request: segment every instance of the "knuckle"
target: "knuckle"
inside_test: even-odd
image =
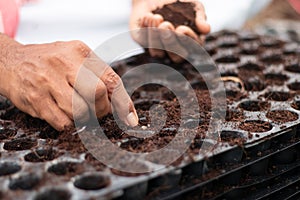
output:
[[[122,81],[120,77],[109,67],[105,72],[104,75],[103,81],[105,84],[109,93],[111,93],[114,91],[112,90],[119,89],[122,85]]]
[[[76,52],[78,52],[81,56],[85,58],[88,57],[91,51],[91,50],[86,44],[81,41],[77,40],[73,41],[72,40],[72,45]]]
[[[28,103],[33,104],[39,101],[40,97],[40,95],[39,94],[35,92],[30,92],[32,93],[29,93],[26,99],[26,100]]]

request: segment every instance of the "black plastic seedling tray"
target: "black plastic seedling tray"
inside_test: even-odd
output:
[[[118,172],[99,162],[84,148],[75,130],[67,133],[57,133],[42,121],[29,117],[11,106],[9,102],[1,99],[0,110],[0,140],[1,144],[0,181],[0,198],[5,199],[159,199],[187,198],[222,199],[241,199],[249,186],[258,186],[254,193],[245,198],[252,199],[273,197],[280,194],[284,198],[296,198],[299,175],[300,101],[300,69],[299,62],[300,48],[297,44],[251,33],[223,31],[207,36],[206,49],[215,61],[224,80],[228,104],[226,119],[217,139],[205,137],[205,124],[209,115],[209,105],[204,102],[202,97],[209,99],[207,88],[200,77],[188,63],[175,64],[166,59],[153,59],[146,53],[140,54],[113,64],[114,69],[121,75],[127,71],[145,63],[159,63],[174,67],[187,78],[199,96],[200,103],[208,107],[201,107],[204,111],[200,115],[199,124],[200,134],[192,141],[190,147],[177,162],[160,170],[142,174],[133,174]],[[176,110],[176,101],[172,93],[164,88],[153,86],[139,88],[132,96],[140,117],[140,124],[147,125],[147,109],[155,104],[161,104],[172,111]],[[151,150],[150,140],[133,138],[119,132],[110,116],[99,122],[105,124],[104,131],[113,142],[127,150],[137,151],[147,147]],[[160,133],[160,137],[152,140],[161,145],[159,138],[168,140],[176,129],[177,120],[168,118],[168,125]],[[211,151],[203,153],[199,149],[203,143],[210,143],[214,147]],[[252,184],[242,184],[245,179],[261,180]],[[271,191],[266,189],[270,182],[278,183]],[[155,169],[155,163],[140,161],[141,163]],[[185,132],[196,131],[195,127],[187,127]],[[275,172],[274,168],[284,167],[282,172]],[[185,124],[194,119],[190,118],[184,119]],[[291,172],[294,177],[284,176]],[[232,77],[239,78],[239,82],[234,81]],[[173,77],[166,77],[171,82]]]

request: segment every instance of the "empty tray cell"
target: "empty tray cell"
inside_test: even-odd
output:
[[[266,116],[267,116],[268,119],[270,119],[275,122],[283,123],[295,121],[298,119],[298,114],[295,113],[287,110],[276,110],[268,112]]]
[[[267,64],[274,64],[281,63],[283,62],[282,53],[281,51],[277,51],[269,50],[270,51],[265,51],[262,55],[260,59],[263,62]]]
[[[64,175],[68,174],[75,175],[83,171],[83,168],[80,163],[74,162],[69,162],[65,161],[67,162],[60,162],[49,167],[48,170],[49,173],[52,173],[56,175]]]
[[[270,131],[272,128],[272,127],[271,123],[265,121],[257,120],[250,120],[252,121],[248,121],[240,123],[239,128],[246,131],[250,132],[254,132],[261,133]]]
[[[245,88],[248,91],[261,91],[265,89],[266,87],[265,83],[262,80],[260,76],[256,75],[254,76],[252,76],[243,80]]]
[[[294,83],[290,83],[288,86],[289,89],[295,91],[300,91],[300,82],[292,82]]]
[[[74,182],[74,186],[80,189],[87,190],[98,190],[106,187],[110,184],[110,180],[107,176],[98,174],[95,174],[91,175],[84,175],[77,178],[76,179]]]
[[[281,74],[269,73],[265,75],[266,83],[270,85],[283,85],[285,81],[287,81],[289,79],[287,75],[283,74]]]
[[[285,65],[285,70],[290,71],[288,72],[300,73],[300,68],[299,59],[291,58],[293,59],[290,59],[286,60]]]
[[[233,54],[230,54],[226,55],[220,55],[216,60],[217,63],[229,64],[232,63],[238,63],[240,60],[238,56]]]
[[[236,144],[240,145],[246,142],[247,140],[247,139],[242,133],[235,131],[222,131],[220,135],[221,136],[221,140],[222,142],[226,142],[230,144],[230,145],[234,145]]]
[[[10,175],[18,172],[21,170],[21,166],[16,163],[12,162],[1,162],[0,165],[0,176]]]
[[[283,49],[284,54],[287,55],[297,55],[298,52],[299,54],[300,50],[299,45],[295,43],[288,43],[290,44],[286,44]]]
[[[238,38],[235,36],[229,36],[221,38],[218,42],[218,46],[221,48],[228,48],[237,47],[238,45]]]
[[[252,41],[251,42],[259,40],[259,36],[257,34],[250,32],[243,32],[239,34],[239,39],[243,42],[248,42]]]
[[[272,37],[265,37],[261,39],[261,43],[263,47],[268,48],[277,48],[282,46],[282,42],[277,39],[276,39]]]
[[[8,142],[5,142],[3,147],[5,150],[12,151],[17,151],[28,150],[36,146],[37,145],[37,141],[36,139],[26,138],[21,138],[17,139],[14,139]]]
[[[259,53],[259,44],[255,42],[251,42],[249,43],[245,43],[241,45],[241,48],[240,53],[244,55],[255,55]]]
[[[22,175],[16,178],[10,180],[9,184],[9,188],[12,190],[18,190],[16,189],[25,190],[29,190],[33,189],[39,184],[40,180],[40,178],[35,174],[32,173],[28,174]]]
[[[48,189],[46,190],[41,192],[37,194],[34,198],[34,200],[70,200],[71,198],[71,193],[69,191],[61,189]]]
[[[140,176],[145,174],[145,171],[150,170],[148,166],[145,164],[141,162],[137,161],[133,161],[129,164],[131,164],[130,169],[133,171],[137,171],[137,173],[133,172],[129,172],[123,171],[116,169],[112,168],[110,169],[112,173],[119,176],[128,177],[133,177]],[[124,165],[125,169],[127,167],[129,167],[125,165],[130,163],[125,162],[120,164],[121,165]],[[142,173],[138,173],[139,171],[143,171]],[[120,166],[118,167],[121,168]]]
[[[254,111],[252,112],[258,111],[262,111],[266,110],[270,108],[270,103],[262,101],[254,100],[246,100],[248,101],[244,101],[239,104],[239,107],[245,110],[250,111]]]
[[[17,134],[17,130],[8,128],[3,128],[0,126],[2,129],[0,129],[0,140],[9,139],[16,135]]]
[[[52,149],[38,149],[40,150],[35,150],[32,152],[25,155],[24,159],[28,162],[42,162],[49,161],[53,160],[59,156],[59,153],[56,151]]]
[[[265,68],[264,67],[256,63],[252,62],[248,62],[238,67],[239,70],[250,71],[261,71]]]
[[[276,101],[286,101],[290,99],[293,95],[291,93],[279,91],[270,91],[272,92],[268,92],[264,95],[266,99]]]

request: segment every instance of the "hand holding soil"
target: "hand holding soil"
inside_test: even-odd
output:
[[[191,0],[183,0],[179,1],[173,0],[133,0],[132,12],[130,22],[130,30],[136,30],[142,28],[157,28],[146,31],[134,31],[132,35],[133,39],[139,43],[142,47],[156,47],[149,50],[150,55],[154,57],[163,57],[167,54],[174,62],[181,62],[183,58],[173,53],[164,51],[161,49],[174,49],[175,52],[182,52],[183,55],[188,51],[182,45],[184,41],[180,36],[184,35],[192,38],[201,44],[205,41],[203,36],[210,32],[210,26],[206,21],[206,17],[204,7],[199,1]]]
[[[106,64],[92,52],[90,48],[80,41],[62,42],[58,42],[46,44],[26,45],[22,45],[3,35],[0,35],[1,56],[0,63],[0,94],[4,95],[9,98],[16,107],[34,117],[37,117],[45,120],[57,130],[61,130],[68,126],[72,125],[74,119],[84,123],[91,117],[90,113],[93,112],[100,118],[111,112],[112,107],[118,114],[121,120],[127,124],[133,126],[137,125],[138,121],[135,109],[131,100],[127,93],[119,76]]]

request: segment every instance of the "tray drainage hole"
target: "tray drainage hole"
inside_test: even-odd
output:
[[[49,189],[45,191],[38,194],[34,199],[35,200],[67,200],[71,199],[71,195],[69,191],[60,189]]]
[[[87,190],[98,190],[107,187],[110,183],[110,181],[108,177],[101,175],[85,175],[75,180],[74,185],[76,187],[80,189]]]
[[[290,90],[299,91],[300,91],[300,82],[295,82],[290,84],[289,83],[288,87]]]
[[[15,139],[5,143],[3,148],[6,150],[11,151],[19,151],[31,149],[31,148],[36,146],[37,144],[37,140],[28,138],[21,138],[19,139]]]
[[[58,157],[58,152],[54,150],[50,149],[41,149],[30,153],[26,154],[24,158],[26,162],[42,162],[49,161],[53,160]]]
[[[243,144],[247,140],[243,134],[239,132],[235,131],[222,131],[220,135],[222,143],[223,142],[227,142],[231,144]]]
[[[245,110],[255,112],[255,111],[259,111],[268,110],[266,109],[270,108],[270,103],[266,102],[259,101],[255,101],[249,100],[250,101],[245,101],[239,104],[239,107]]]
[[[268,100],[279,101],[287,101],[290,97],[291,99],[291,94],[287,92],[272,91],[274,92],[269,92],[264,95],[266,99],[267,98]]]
[[[266,132],[270,131],[273,127],[272,127],[271,123],[265,121],[257,120],[254,120],[250,121],[242,122],[239,126],[240,129],[250,132],[255,132],[259,133]]]
[[[4,129],[0,129],[0,140],[8,139],[16,135],[17,134],[17,130],[6,128],[2,128]]]
[[[80,164],[75,162],[60,162],[60,163],[53,165],[48,168],[48,172],[59,176],[69,174],[77,174],[80,170]]]
[[[267,118],[272,120],[272,121],[284,123],[289,122],[296,121],[298,119],[298,115],[296,113],[286,110],[276,110],[268,112],[266,116],[267,116]]]
[[[31,174],[22,175],[22,176],[15,178],[10,180],[9,187],[12,190],[18,190],[16,189],[25,190],[30,190],[32,189],[39,184],[40,180],[40,178],[36,175],[31,173]]]
[[[9,175],[16,173],[21,170],[21,166],[15,163],[11,162],[4,162],[0,163],[0,176],[4,176]]]
[[[216,62],[219,63],[225,63],[223,64],[230,63],[236,63],[240,61],[239,57],[238,57],[234,55],[226,55],[228,56],[223,56],[216,59]]]

